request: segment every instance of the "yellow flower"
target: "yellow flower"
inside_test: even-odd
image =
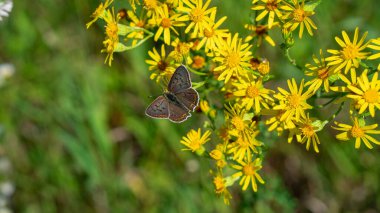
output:
[[[270,71],[270,63],[267,59],[263,59],[262,62],[261,60],[257,68],[258,72],[263,75],[267,75]]]
[[[350,91],[347,87],[348,85],[355,86],[358,84],[356,70],[353,68],[351,68],[350,74],[351,80],[348,79],[344,74],[340,73],[338,75],[339,79],[343,81],[346,85],[340,86],[332,86],[329,88],[333,91],[338,92],[350,92]],[[366,71],[367,73],[366,69],[362,74],[362,75],[366,75]]]
[[[290,130],[290,133],[288,139],[289,144],[292,140],[294,135],[296,135],[296,138],[299,143],[304,144],[306,141],[306,149],[309,150],[311,144],[312,144],[315,152],[319,153],[318,144],[320,144],[320,141],[316,133],[319,129],[319,127],[313,123],[313,120],[309,118],[308,114],[306,118],[302,118],[301,117],[300,122],[296,122],[297,128],[293,129]]]
[[[209,14],[216,9],[215,7],[208,9],[207,8],[211,2],[211,0],[207,0],[207,1],[203,6],[203,0],[182,0],[182,2],[188,7],[180,6],[176,10],[181,11],[186,13],[189,15],[186,15],[187,19],[191,21],[191,22],[187,27],[185,30],[186,35],[194,26],[194,30],[192,36],[195,37],[201,37],[203,33],[204,29],[208,27],[209,23],[211,23],[210,17],[208,17]]]
[[[205,28],[203,34],[203,38],[202,38],[197,46],[197,50],[201,49],[204,45],[205,47],[205,51],[207,55],[210,51],[212,52],[216,51],[220,45],[220,44],[223,39],[224,38],[228,37],[228,30],[226,29],[218,29],[219,26],[225,21],[227,17],[225,16],[220,19],[215,23],[215,21],[216,11],[213,11],[210,16],[210,22],[209,26]]]
[[[210,107],[207,101],[205,100],[201,100],[199,104],[200,108],[204,113],[212,118],[215,118],[216,114],[216,110],[211,108]]]
[[[160,8],[156,22],[157,24],[158,22],[159,27],[154,37],[154,40],[157,41],[163,32],[163,35],[165,44],[170,45],[170,36],[171,38],[170,32],[173,31],[177,36],[178,34],[177,30],[174,27],[186,26],[184,22],[188,20],[188,17],[184,16],[181,16],[181,14],[169,14],[168,6],[165,3],[162,8]]]
[[[380,49],[380,37],[376,39],[372,39],[370,42],[372,43],[369,45],[368,44],[368,48],[379,51]],[[375,59],[380,58],[380,52],[376,53],[368,57],[368,59],[372,60]]]
[[[268,35],[268,31],[269,29],[267,25],[256,25],[247,24],[246,23],[245,28],[252,32],[250,34],[250,35],[246,37],[245,42],[248,42],[257,37],[257,46],[259,46],[263,43],[262,42],[263,39],[268,42],[271,46],[275,46],[275,43],[272,38]],[[278,25],[278,22],[276,22],[272,25],[274,26]]]
[[[249,136],[252,132],[252,131],[251,127],[252,123],[251,119],[250,119],[245,116],[246,112],[243,108],[242,110],[239,105],[235,104],[234,107],[225,105],[225,110],[226,108],[225,114],[225,118],[226,122],[228,125],[228,133],[233,136],[238,137],[244,137],[245,139],[250,138]]]
[[[234,96],[239,97],[241,104],[244,108],[245,105],[246,110],[250,110],[252,107],[257,115],[261,110],[261,107],[268,108],[269,108],[268,104],[268,100],[269,101],[273,102],[273,100],[269,95],[275,92],[271,90],[264,88],[263,84],[262,83],[262,79],[258,79],[256,82],[250,74],[248,78],[240,78],[238,82],[236,83],[231,83],[236,87],[236,91],[232,93]]]
[[[149,71],[155,71],[151,74],[150,79],[154,80],[155,78],[158,83],[163,77],[169,79],[172,75],[174,72],[176,68],[173,64],[171,58],[167,57],[166,56],[165,47],[163,44],[161,47],[161,53],[160,55],[154,47],[152,51],[148,51],[148,53],[151,58],[150,60],[145,60],[145,62],[149,65]]]
[[[241,165],[232,165],[233,169],[241,170],[233,175],[233,177],[241,177],[239,184],[240,185],[242,185],[242,190],[246,190],[251,182],[252,186],[253,191],[257,192],[257,186],[256,179],[262,184],[266,183],[265,182],[257,172],[259,170],[263,167],[261,165],[262,163],[260,158],[258,158],[253,161],[252,162],[252,157],[249,155],[246,159],[246,161],[239,161],[237,162]]]
[[[106,12],[106,10],[113,2],[113,0],[107,0],[103,3],[100,3],[100,4],[97,8],[92,14],[90,17],[94,18],[89,22],[86,25],[87,29],[96,21],[100,18],[103,18]]]
[[[326,61],[323,55],[323,52],[320,48],[320,58],[314,55],[313,56],[314,65],[312,64],[306,64],[306,69],[305,73],[307,76],[311,76],[315,77],[315,78],[305,84],[305,86],[309,86],[310,85],[309,89],[313,91],[314,94],[322,85],[323,83],[323,87],[326,92],[329,92],[330,87],[329,78],[333,73],[333,68],[327,65]]]
[[[260,146],[260,144],[256,141],[255,137],[258,135],[259,131],[255,131],[252,135],[251,133],[251,140],[246,139],[242,137],[240,137],[235,141],[227,145],[228,150],[227,154],[233,153],[233,160],[237,160],[239,161],[243,160],[244,157],[247,156],[251,155],[253,152],[256,153],[257,153],[255,146]]]
[[[380,142],[368,134],[380,134],[380,130],[374,130],[376,129],[378,125],[377,124],[373,124],[368,126],[365,126],[364,121],[360,122],[356,116],[352,120],[353,124],[351,127],[351,125],[335,122],[336,127],[333,126],[334,129],[338,130],[343,132],[335,136],[339,140],[341,140],[346,141],[351,139],[355,139],[355,148],[359,150],[361,143],[362,140],[366,146],[370,149],[374,148],[370,142],[380,145]]]
[[[130,20],[131,20],[130,25],[130,26],[135,27],[144,28],[146,24],[146,21],[143,19],[138,18],[133,11],[128,10],[127,13]],[[144,33],[143,29],[139,30],[135,30],[131,32],[127,35],[127,38],[129,38],[133,39],[132,44],[132,46],[135,46],[138,41],[144,38]]]
[[[280,10],[279,9],[281,5],[282,1],[283,0],[260,0],[260,4],[259,2],[258,4],[259,0],[253,0],[252,3],[252,4],[256,4],[251,9],[256,11],[263,10],[256,18],[256,21],[259,21],[263,19],[268,14],[269,14],[268,19],[268,28],[271,29],[273,25],[275,17],[280,18],[282,17],[282,14]]]
[[[213,182],[213,183],[215,187],[215,193],[218,195],[223,195],[225,205],[229,205],[229,201],[232,197],[228,190],[227,189],[227,185],[226,180],[222,175],[218,174],[218,175],[214,177]]]
[[[250,59],[252,58],[251,54],[252,54],[249,50],[252,46],[246,43],[242,43],[242,39],[238,38],[238,34],[234,34],[233,39],[230,33],[226,41],[222,42],[217,55],[213,60],[219,63],[219,66],[214,69],[214,72],[221,72],[217,80],[223,80],[226,84],[232,76],[238,77],[247,73],[245,69],[250,66]]]
[[[281,119],[282,115],[287,111],[282,110],[264,109],[262,111],[263,116],[264,115],[268,115],[271,117],[265,121],[265,124],[269,126],[267,131],[271,131],[276,130],[279,136],[281,135],[285,128],[291,129],[289,128],[295,128],[295,126],[292,121],[288,121],[286,124],[283,120],[282,122]]]
[[[311,97],[312,95],[311,91],[309,90],[303,93],[304,83],[303,79],[298,89],[297,83],[293,77],[292,80],[287,80],[288,85],[290,92],[278,87],[279,93],[273,96],[281,102],[272,109],[277,110],[283,110],[285,111],[282,115],[280,119],[281,121],[285,121],[287,122],[293,120],[300,121],[300,118],[306,118],[305,110],[313,108],[312,106],[306,103],[307,99]]]
[[[361,52],[366,48],[369,43],[364,43],[364,41],[368,33],[369,32],[365,32],[359,41],[358,40],[359,29],[356,27],[353,41],[351,42],[346,32],[342,30],[343,41],[339,37],[335,37],[336,42],[343,48],[340,50],[329,49],[326,51],[334,55],[327,58],[326,57],[326,61],[329,61],[328,65],[330,66],[337,65],[334,71],[338,72],[344,68],[344,73],[347,74],[351,67],[357,68],[359,65],[359,61],[367,58],[368,52]]]
[[[360,105],[359,114],[361,114],[368,108],[371,116],[374,117],[375,115],[375,107],[380,110],[380,80],[378,80],[378,73],[376,72],[372,78],[372,82],[369,82],[368,77],[367,75],[362,75],[362,78],[358,78],[358,85],[356,86],[351,85],[347,86],[349,90],[350,90],[355,94],[348,94],[347,97],[353,99],[357,102],[358,105]]]
[[[317,29],[316,24],[315,26],[314,22],[308,17],[314,15],[314,12],[305,10],[305,7],[304,0],[302,0],[302,4],[299,4],[298,0],[292,0],[293,5],[287,4],[289,3],[284,2],[284,6],[280,7],[285,11],[289,11],[284,13],[286,14],[281,18],[286,19],[290,19],[284,24],[284,28],[286,28],[290,30],[290,31],[294,31],[299,25],[300,27],[299,34],[299,38],[302,38],[303,32],[305,27],[310,35],[312,36],[313,35],[312,28]]]
[[[186,137],[183,137],[180,143],[188,147],[181,150],[190,150],[193,152],[198,151],[201,153],[205,151],[205,148],[202,146],[211,139],[208,137],[212,134],[211,133],[208,129],[202,136],[201,131],[201,130],[199,127],[198,131],[193,130],[193,129],[188,132]]]
[[[119,20],[117,16],[115,16],[114,11],[107,10],[106,14],[103,17],[107,24],[106,25],[105,29],[106,37],[103,43],[106,49],[102,49],[101,52],[103,52],[107,53],[107,56],[105,60],[105,64],[107,60],[110,67],[113,60],[113,53],[118,50],[118,46],[122,44],[119,43],[119,37],[118,32],[119,34],[118,22]]]
[[[181,42],[178,37],[172,42],[171,46],[175,47],[174,48],[174,49],[171,53],[176,62],[181,63],[183,63],[183,60],[185,60],[185,64],[191,64],[192,62],[192,60],[190,56],[190,49],[193,45],[193,43],[189,42]]]

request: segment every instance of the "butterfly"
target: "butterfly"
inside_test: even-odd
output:
[[[192,86],[189,72],[184,65],[180,65],[175,71],[170,80],[168,84],[167,92],[166,90],[162,95],[158,96],[148,107],[145,112],[146,115],[153,118],[168,119],[173,122],[179,123],[184,121],[191,116],[190,112],[194,110],[198,105],[199,101],[199,96],[196,90],[192,88]]]

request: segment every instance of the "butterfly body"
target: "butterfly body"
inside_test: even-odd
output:
[[[169,82],[167,91],[162,94],[156,98],[146,110],[145,112],[149,117],[156,118],[169,119],[170,121],[179,123],[184,121],[191,116],[190,112],[194,110],[198,104],[199,100],[199,96],[196,90],[192,88],[189,72],[184,65],[180,65],[176,70],[171,78]]]

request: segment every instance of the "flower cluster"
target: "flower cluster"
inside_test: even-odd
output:
[[[258,189],[258,183],[265,183],[260,174],[265,155],[264,148],[267,144],[262,139],[266,132],[276,132],[278,136],[285,135],[289,143],[295,141],[318,153],[322,144],[317,135],[329,123],[335,122],[333,129],[340,131],[335,137],[339,140],[355,139],[355,148],[359,148],[362,141],[369,149],[380,142],[369,134],[380,134],[376,124],[366,125],[364,121],[365,117],[375,117],[377,111],[380,107],[380,82],[377,70],[366,65],[365,61],[380,59],[380,38],[366,41],[367,32],[359,38],[359,31],[357,27],[352,41],[344,30],[341,37],[334,38],[340,47],[338,50],[328,49],[327,53],[320,49],[318,56],[312,56],[312,63],[301,66],[288,54],[294,43],[293,34],[297,32],[301,39],[305,30],[312,36],[317,28],[311,18],[318,3],[307,3],[295,0],[252,0],[251,13],[257,15],[244,27],[249,31],[248,35],[233,33],[222,25],[228,17],[218,16],[217,8],[211,6],[211,0],[130,0],[130,10],[122,9],[116,13],[112,6],[113,0],[105,0],[91,16],[92,20],[87,24],[88,28],[99,19],[105,22],[105,35],[103,52],[107,53],[106,61],[111,65],[114,52],[122,52],[136,47],[151,38],[156,43],[148,53],[149,58],[145,61],[149,67],[150,78],[157,83],[166,84],[178,66],[183,63],[192,73],[193,87],[199,92],[201,100],[199,108],[205,116],[204,129],[191,130],[181,141],[186,150],[213,160],[214,166],[212,171],[215,193],[224,197],[224,201],[228,204],[231,197],[228,188],[237,183],[245,190],[250,187],[255,193]],[[268,60],[258,56],[255,51],[265,41],[271,46],[277,45],[268,33],[275,27],[280,27],[283,39],[281,47],[290,63],[302,71],[305,77],[297,82],[295,78],[287,79],[287,85],[271,89],[268,84],[273,78]],[[349,115],[352,119],[353,125],[344,124],[337,121],[345,103],[350,105]],[[315,118],[317,110],[325,107],[335,103],[337,110],[327,118]],[[330,99],[322,105],[316,105],[316,99]]]

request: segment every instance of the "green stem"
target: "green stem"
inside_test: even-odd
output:
[[[297,64],[295,59],[293,59],[290,55],[290,51],[289,53],[290,48],[286,48],[284,52],[286,57],[291,64],[301,71],[303,71],[303,68],[299,65]]]
[[[344,103],[345,102],[342,102],[339,107],[337,111],[332,115],[328,118],[328,122],[332,121],[340,112],[342,110]]]

